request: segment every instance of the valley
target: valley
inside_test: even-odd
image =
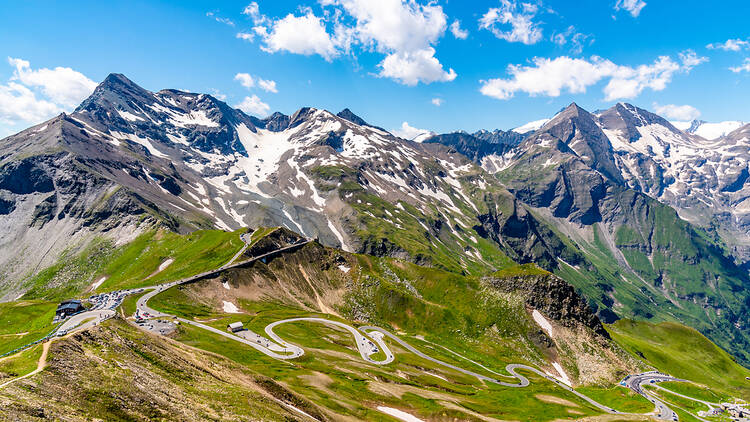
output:
[[[120,310],[114,321],[104,322],[113,316],[94,310],[70,318],[57,330],[63,341],[79,332],[94,329],[98,331],[145,329],[148,321],[165,320],[177,328],[168,337],[206,352],[213,352],[256,370],[264,371],[257,365],[267,359],[295,362],[293,372],[281,371],[293,377],[304,378],[310,369],[330,377],[345,364],[362,376],[360,359],[368,365],[367,372],[376,371],[398,385],[405,376],[416,389],[413,393],[423,395],[448,379],[463,385],[461,389],[452,388],[440,394],[431,393],[442,408],[455,399],[448,396],[465,394],[470,391],[490,399],[500,394],[498,387],[521,387],[520,391],[528,389],[535,393],[524,393],[541,399],[529,411],[540,406],[548,411],[546,403],[554,397],[555,402],[567,403],[569,412],[580,414],[582,409],[586,412],[620,415],[627,420],[638,420],[629,407],[616,411],[614,404],[602,404],[566,384],[571,382],[526,364],[509,363],[501,370],[496,360],[490,363],[483,354],[471,350],[488,342],[494,343],[499,340],[485,338],[471,347],[461,341],[428,341],[421,335],[410,335],[410,342],[382,328],[371,326],[351,327],[347,321],[331,315],[318,313],[323,306],[319,298],[307,310],[276,302],[250,302],[233,299],[242,305],[239,314],[229,314],[207,304],[216,299],[207,299],[206,293],[221,294],[243,287],[235,285],[237,279],[227,278],[226,272],[234,272],[237,277],[250,265],[250,272],[267,271],[261,268],[255,269],[256,263],[273,271],[283,271],[288,263],[300,260],[293,255],[309,255],[306,249],[315,249],[314,256],[327,249],[311,244],[281,229],[260,231],[258,235],[239,234],[245,243],[232,258],[217,269],[163,284],[121,292],[120,301],[130,294],[138,295],[136,306],[125,327],[121,321],[129,315]],[[336,419],[353,411],[350,406],[340,407],[344,403],[320,405],[322,399],[303,384],[287,384],[295,393],[275,400],[281,413],[289,412],[310,420]],[[478,417],[482,414],[497,414],[489,402],[480,405],[476,397],[470,402],[460,402],[460,407],[450,406],[454,415],[466,418]],[[372,400],[378,403],[377,409],[403,408],[405,402],[422,417],[431,414],[422,404],[408,400],[397,403],[384,399],[376,389]],[[664,403],[644,392],[646,398],[656,404],[657,410],[652,413],[647,404],[642,404],[643,413],[662,420],[673,420],[676,414]],[[247,322],[243,338],[224,329],[230,321],[243,320],[252,314],[257,315]],[[543,270],[509,269],[495,277],[513,275],[518,277],[543,275]],[[248,257],[247,249],[266,251],[271,244],[278,248],[253,257]],[[333,270],[338,272],[362,270],[348,261],[349,267],[341,265]],[[645,372],[640,380],[671,380],[655,372],[656,378]],[[264,332],[267,337],[254,335],[252,343],[244,340],[251,331]],[[376,417],[363,409],[353,412],[358,417]],[[520,357],[516,352],[499,360],[509,362]],[[353,385],[352,393],[360,395],[364,392]],[[541,414],[531,413],[527,416],[538,420]],[[548,320],[542,330],[550,330],[551,326]],[[612,400],[609,394],[598,399]],[[416,368],[422,375],[411,375]],[[307,358],[306,349],[315,355]],[[121,302],[109,305],[115,309]],[[640,391],[637,383],[631,389]],[[466,357],[466,353],[473,354],[473,359]],[[91,314],[100,319],[93,322]],[[196,302],[192,297],[204,297]],[[365,381],[369,386],[375,381]],[[3,387],[13,384],[7,381]]]
[[[277,112],[261,120],[208,95],[175,90],[147,91],[121,74],[110,74],[77,109],[0,141],[0,224],[0,322],[0,411],[10,419],[201,420],[725,420],[724,402],[750,399],[749,351],[750,279],[743,247],[745,178],[732,170],[744,159],[745,125],[709,142],[647,111],[623,103],[591,114],[573,103],[552,117],[515,131],[455,132],[411,142],[370,124],[347,109],[337,113],[305,106],[289,116]],[[79,299],[88,309],[53,324],[58,302]]]

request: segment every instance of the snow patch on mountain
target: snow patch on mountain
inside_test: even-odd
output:
[[[146,121],[142,117],[138,116],[127,111],[119,110],[117,110],[118,114],[125,119],[132,122],[139,121]]]
[[[512,131],[520,134],[524,134],[538,130],[552,119],[541,119],[539,120],[532,121],[520,126],[512,129]]]
[[[711,123],[704,121],[692,120],[694,121],[670,121],[675,127],[688,133],[694,134],[708,140],[715,140],[725,136],[731,132],[745,125],[748,122],[736,121],[727,121]]]
[[[119,140],[129,140],[145,147],[151,155],[161,158],[167,158],[169,156],[160,151],[152,144],[151,140],[147,138],[143,138],[133,133],[124,133],[110,130],[111,136]]]

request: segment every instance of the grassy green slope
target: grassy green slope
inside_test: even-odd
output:
[[[750,317],[750,281],[747,272],[738,267],[724,253],[723,249],[705,233],[679,218],[672,208],[644,198],[639,206],[634,206],[626,222],[617,227],[612,243],[627,261],[627,265],[621,265],[605,240],[604,227],[600,224],[592,226],[593,240],[576,245],[566,244],[586,258],[576,268],[561,262],[555,273],[578,288],[604,319],[614,320],[616,316],[657,322],[672,321],[691,326],[734,355],[744,364],[750,363],[750,334],[747,330],[747,322]],[[623,201],[627,203],[633,201],[626,191]]]
[[[44,301],[20,301],[18,302],[0,303],[0,354],[5,353],[44,337],[52,331],[54,327],[52,323],[56,308],[56,303]]]
[[[349,228],[364,245],[365,252],[377,255],[408,257],[415,262],[430,265],[458,273],[481,274],[513,264],[498,245],[481,237],[472,226],[476,223],[476,213],[487,213],[487,206],[482,199],[488,194],[497,194],[497,202],[493,206],[505,209],[512,200],[507,192],[496,184],[488,184],[481,190],[473,180],[478,177],[481,171],[476,169],[467,172],[457,178],[465,195],[458,194],[459,188],[443,181],[444,170],[437,164],[425,166],[428,179],[448,195],[455,207],[450,208],[431,203],[423,209],[418,209],[404,201],[391,203],[366,191],[359,182],[361,177],[357,170],[344,166],[321,166],[312,169],[317,188],[324,191],[337,189],[340,197],[357,213],[356,222],[352,221]]]
[[[472,412],[501,419],[548,420],[574,415],[593,415],[598,413],[575,396],[532,374],[526,374],[532,381],[532,386],[519,390],[483,384],[473,378],[417,357],[389,341],[397,360],[385,366],[371,365],[362,361],[348,333],[316,323],[301,322],[278,326],[275,331],[286,340],[302,346],[307,352],[304,356],[288,363],[275,360],[241,344],[187,325],[181,327],[176,339],[189,345],[220,354],[274,379],[301,396],[336,413],[364,420],[386,420],[386,416],[373,409],[377,405],[399,408],[425,419],[446,418],[470,421]],[[187,318],[196,317],[217,328],[223,329],[228,322],[241,321],[254,332],[261,332],[268,323],[287,318],[306,316],[341,319],[272,302],[240,302],[243,314],[225,314],[205,304],[196,303],[180,289],[173,289],[156,296],[151,303],[156,309],[172,311]],[[490,349],[497,347],[497,341],[483,348],[480,341],[467,341],[451,329],[456,320],[448,320],[444,329],[431,322],[427,328],[404,322],[404,329],[411,334],[401,334],[412,344],[434,357],[493,376],[489,373],[412,335],[434,331],[429,337],[452,348],[500,372],[508,361],[523,359],[518,351],[509,349],[493,350],[498,355],[488,356]],[[426,316],[430,320],[444,317],[411,307],[405,313],[416,320]],[[511,307],[509,311],[521,326],[528,323],[522,310]],[[567,405],[551,404],[549,398],[566,400]],[[438,280],[433,287],[436,293],[445,280]],[[444,405],[451,402],[459,405],[452,408]]]
[[[653,313],[657,320],[676,320],[699,330],[725,349],[730,350],[743,362],[750,363],[750,335],[747,331],[747,322],[750,317],[750,280],[746,271],[736,266],[730,258],[724,255],[724,250],[704,233],[678,218],[674,210],[664,205],[652,205],[650,214],[639,215],[639,231],[622,225],[616,233],[616,246],[622,251],[631,267],[650,285],[662,292],[663,296],[655,306],[647,306],[648,312]],[[633,313],[638,316],[642,311]],[[745,325],[744,329],[738,326]]]
[[[744,378],[750,376],[750,371],[735,362],[731,356],[694,329],[675,323],[668,322],[657,324],[627,320],[622,320],[607,327],[614,339],[634,355],[639,357],[660,370],[671,375],[707,385],[713,389],[732,396],[750,399],[750,382]]]
[[[101,272],[109,277],[97,290],[102,291],[145,286],[178,279],[216,268],[226,263],[244,245],[239,236],[243,231],[227,232],[212,230],[202,230],[184,236],[169,232],[153,232],[142,235],[120,252]],[[162,271],[155,274],[161,264],[169,258],[175,260]]]
[[[163,230],[146,232],[127,244],[117,247],[110,241],[101,239],[93,242],[78,254],[64,254],[58,263],[38,273],[26,282],[28,290],[23,299],[35,299],[58,300],[78,296],[89,291],[93,283],[103,277],[108,277],[95,291],[102,292],[128,288],[140,287],[178,279],[219,267],[226,262],[242,247],[243,243],[239,237],[242,231],[226,232],[215,230],[200,230],[187,235],[181,235]],[[159,266],[170,258],[174,261],[162,271],[157,273]]]

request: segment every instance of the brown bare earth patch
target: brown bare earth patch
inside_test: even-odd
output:
[[[480,420],[488,422],[506,422],[500,419],[494,418],[487,416],[481,414],[470,410],[455,404],[456,403],[440,401],[440,404],[444,407],[448,409],[460,411]]]
[[[387,383],[379,381],[370,381],[368,384],[368,389],[374,393],[388,396],[392,396],[400,399],[405,393],[411,393],[427,399],[446,401],[455,403],[456,398],[448,394],[427,390],[405,384]]]
[[[541,401],[548,403],[557,404],[564,406],[571,407],[581,407],[575,403],[565,399],[555,396],[543,394],[538,394],[534,396]]]
[[[217,277],[200,281],[192,285],[186,292],[190,298],[200,303],[204,303],[220,311],[224,300],[237,304],[241,301],[253,302],[272,300],[309,311],[338,315],[337,308],[343,304],[345,294],[348,290],[347,285],[350,281],[350,275],[342,272],[338,267],[340,262],[348,262],[346,254],[327,249],[317,244],[310,244],[295,252],[278,256],[265,262],[257,261],[246,267],[229,270]]]

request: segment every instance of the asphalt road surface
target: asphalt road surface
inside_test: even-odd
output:
[[[648,372],[640,374],[632,375],[624,379],[625,386],[646,398],[655,405],[655,417],[660,420],[677,421],[678,417],[676,413],[657,397],[642,388],[643,384],[655,384],[656,382],[675,381],[685,381],[680,379],[656,372]]]
[[[281,324],[300,321],[321,323],[338,327],[350,332],[354,336],[356,344],[362,358],[368,362],[381,365],[391,363],[394,359],[393,354],[382,340],[382,336],[372,336],[368,338],[355,328],[340,322],[322,318],[306,317],[301,318],[295,318],[282,320],[271,323],[265,327],[266,334],[274,341],[286,347],[299,347],[291,344],[282,339],[273,332],[273,328]],[[380,350],[384,351],[385,359],[381,361],[374,360],[370,356]]]

